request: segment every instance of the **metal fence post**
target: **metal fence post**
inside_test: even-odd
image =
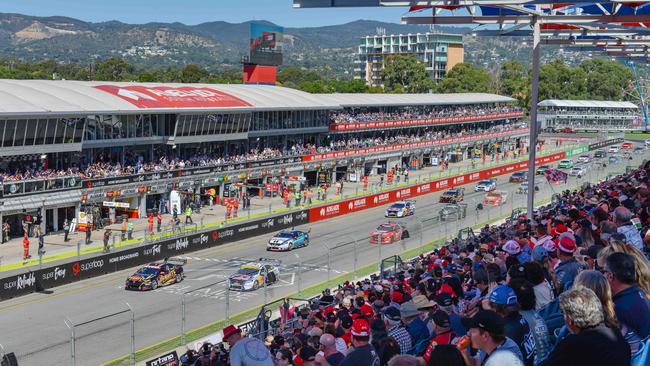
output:
[[[354,243],[354,277],[356,280],[357,276],[358,256],[358,251],[357,244],[358,242],[355,238]]]
[[[268,302],[268,287],[267,282],[268,273],[266,273],[264,279],[264,304],[267,304]]]
[[[419,221],[420,231],[419,236],[420,254],[424,254],[424,250],[423,231],[423,223],[422,219],[417,220]]]
[[[327,251],[327,271],[328,287],[331,280],[331,249],[328,249],[330,248],[326,246],[328,250]]]
[[[204,227],[204,217],[201,217],[200,221],[201,225],[201,229],[205,228]]]
[[[226,298],[225,317],[225,325],[229,325],[230,307],[230,296],[229,283],[226,283]]]
[[[298,297],[300,297],[302,292],[302,286],[301,269],[302,267],[301,263],[301,259],[299,255],[295,253],[294,252],[294,256],[297,258],[298,262],[297,272],[298,278]]]
[[[273,213],[272,212],[272,205],[273,204],[269,203],[268,208],[269,214]]]
[[[116,241],[115,237],[116,238],[114,234],[112,237],[112,246],[113,252],[116,248]]]
[[[65,324],[71,332],[70,345],[71,343],[71,366],[75,366],[75,356],[76,358],[75,349],[75,331],[73,323],[67,318],[67,317],[63,319]]]
[[[125,302],[131,314],[131,345],[130,364],[131,366],[135,366],[135,317],[134,312],[132,308],[128,302]]]
[[[379,263],[381,263],[381,235],[377,235],[380,236],[377,239],[377,251],[379,255]]]

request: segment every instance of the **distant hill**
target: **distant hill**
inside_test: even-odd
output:
[[[93,23],[65,17],[37,17],[18,14],[0,13],[0,56],[8,56],[31,62],[52,59],[59,61],[85,64],[112,57],[121,57],[140,68],[161,68],[195,63],[212,70],[239,68],[241,59],[247,52],[250,22],[236,24],[220,21],[191,25],[172,23],[127,24],[116,21]],[[329,77],[348,77],[353,67],[353,56],[360,36],[373,34],[381,27],[388,33],[408,33],[425,32],[429,30],[428,26],[406,25],[365,20],[360,20],[344,24],[309,28],[285,28],[285,65],[294,65],[317,70],[323,75]],[[479,38],[465,37],[466,46],[465,59],[485,68],[494,68],[503,60],[516,58],[526,62],[530,60],[530,48],[517,39]],[[448,27],[435,27],[436,31],[459,34],[469,33],[470,28]],[[548,60],[563,55],[556,50],[545,49]],[[564,59],[570,63],[577,57],[575,53],[568,53]]]

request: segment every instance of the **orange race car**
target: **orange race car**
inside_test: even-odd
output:
[[[409,233],[407,229],[402,225],[397,223],[389,223],[391,222],[382,224],[375,229],[370,235],[369,243],[375,244],[379,243],[384,244],[390,244],[394,242],[399,241],[403,239],[409,238]]]

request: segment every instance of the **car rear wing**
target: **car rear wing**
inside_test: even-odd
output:
[[[184,265],[187,263],[187,259],[179,257],[169,257],[164,259],[164,262],[171,264],[178,265]]]

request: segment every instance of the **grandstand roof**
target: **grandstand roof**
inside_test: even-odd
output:
[[[427,105],[441,105],[491,103],[500,102],[514,102],[515,99],[508,97],[493,94],[481,93],[436,94],[364,94],[342,93],[321,95],[324,100],[346,107],[379,106]]]
[[[551,107],[566,107],[589,108],[602,108],[625,109],[638,109],[638,106],[630,102],[622,101],[607,101],[585,100],[563,100],[549,99],[538,103],[538,106]]]
[[[490,94],[471,93],[461,94],[312,94],[293,89],[274,86],[230,84],[127,83],[121,82],[46,80],[14,80],[0,79],[0,116],[61,115],[69,115],[93,113],[104,114],[174,112],[215,112],[261,110],[336,109],[348,106],[388,106],[411,105],[466,104],[493,102],[510,102],[515,100],[511,98]],[[178,96],[177,93],[188,92],[197,92],[196,96]]]

